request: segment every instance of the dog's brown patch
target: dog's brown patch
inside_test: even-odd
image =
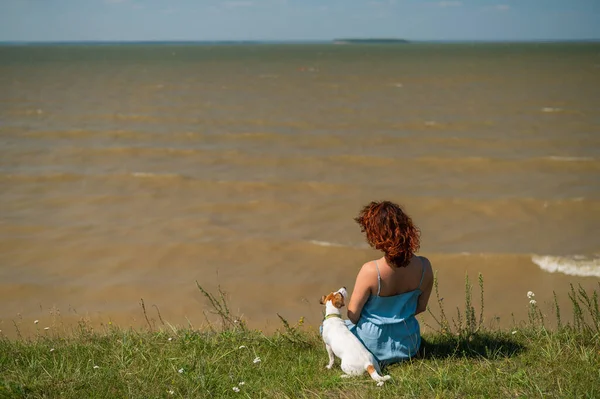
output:
[[[368,365],[367,367],[367,371],[370,375],[374,373],[375,371],[375,369],[373,365]]]
[[[326,296],[322,296],[320,300],[320,304],[324,304],[331,300],[333,305],[337,308],[340,308],[344,306],[344,299],[342,294],[338,292],[334,293],[332,292]]]
[[[342,294],[340,293],[334,293],[332,302],[333,304],[336,308],[340,308],[344,306],[344,299]]]

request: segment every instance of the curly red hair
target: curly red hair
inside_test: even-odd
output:
[[[404,267],[408,265],[414,253],[417,252],[420,246],[420,230],[413,224],[412,220],[402,209],[399,205],[389,201],[383,201],[381,202],[372,202],[362,208],[358,216],[354,220],[361,226],[361,232],[366,233],[366,238],[371,247],[383,251],[387,262],[391,265],[397,267]]]

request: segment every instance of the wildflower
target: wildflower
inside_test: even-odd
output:
[[[246,382],[242,381],[237,385],[242,386],[246,384],[244,383]]]
[[[174,390],[170,389],[172,390],[168,390],[167,393],[171,395],[174,395],[175,391],[174,393]]]
[[[178,373],[182,374],[183,372],[184,374],[184,369],[182,368],[178,370]]]
[[[170,337],[169,336],[168,341],[172,341],[172,337]]]
[[[97,369],[100,367],[98,365],[94,365],[93,368],[93,369]]]
[[[232,388],[234,392],[240,392],[240,389],[239,388],[234,386],[233,388]]]
[[[537,301],[533,299],[531,299],[529,303],[531,304],[529,305],[536,305]]]
[[[34,323],[34,324],[38,324],[39,322],[39,320],[35,320]]]
[[[261,361],[260,357],[256,357],[253,361],[254,364],[257,364],[261,362]]]
[[[518,332],[515,330],[514,332],[513,330],[511,334],[514,335]]]
[[[532,291],[528,291],[527,294],[528,299],[534,299],[532,298],[536,296],[535,295]]]
[[[245,345],[241,345],[241,347],[240,345],[238,349],[243,349],[247,347]]]
[[[44,330],[46,330],[46,331],[50,329],[50,327],[45,327]]]
[[[55,351],[55,349],[53,348],[51,348],[50,351],[51,352]]]

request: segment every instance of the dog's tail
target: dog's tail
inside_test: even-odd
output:
[[[391,378],[389,375],[387,375],[381,376],[373,364],[368,364],[366,368],[367,372],[368,372],[372,379],[378,382],[378,385],[383,385],[383,383]]]

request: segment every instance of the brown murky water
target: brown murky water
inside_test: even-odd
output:
[[[390,199],[403,204],[422,230],[422,254],[430,257],[439,276],[441,294],[449,310],[463,301],[465,273],[475,281],[480,271],[485,279],[486,322],[508,326],[526,318],[529,289],[548,313],[553,290],[566,307],[569,283],[598,288],[600,270],[600,44],[543,45],[410,45],[396,46],[273,45],[265,46],[66,46],[0,47],[0,330],[13,335],[13,320],[25,330],[52,323],[52,308],[69,324],[81,318],[137,326],[146,324],[139,303],[143,297],[151,318],[157,319],[155,304],[171,323],[203,325],[207,306],[194,281],[214,292],[219,283],[229,294],[233,310],[242,314],[253,328],[278,328],[277,312],[292,321],[304,316],[312,326],[320,323],[319,295],[346,284],[351,289],[359,266],[379,255],[368,248],[352,219],[363,204],[374,199]]]

